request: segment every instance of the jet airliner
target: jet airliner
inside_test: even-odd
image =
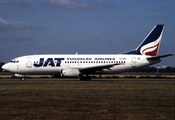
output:
[[[156,25],[151,31],[137,48],[133,50],[119,54],[76,54],[53,54],[35,55],[31,55],[19,57],[13,59],[8,63],[2,66],[3,69],[12,72],[16,74],[14,75],[21,77],[21,80],[24,80],[24,75],[51,75],[55,77],[66,77],[70,78],[75,77],[79,77],[81,81],[86,80],[88,81],[92,79],[89,75],[90,74],[115,74],[123,72],[131,71],[137,69],[152,65],[160,62],[162,58],[170,56],[175,54],[169,54],[165,55],[157,56],[162,36],[164,25]]]

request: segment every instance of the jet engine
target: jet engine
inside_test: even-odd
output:
[[[68,78],[72,77],[70,78],[75,77],[73,78],[79,77],[80,72],[79,71],[78,69],[65,68],[61,70],[61,77],[70,77]]]

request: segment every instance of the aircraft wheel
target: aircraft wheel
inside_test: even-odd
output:
[[[21,81],[24,81],[26,79],[23,77],[22,76]]]
[[[89,76],[87,76],[86,79],[86,81],[91,81],[91,77]]]

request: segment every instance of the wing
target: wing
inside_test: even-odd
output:
[[[110,71],[110,68],[116,65],[121,65],[119,64],[109,64],[107,65],[102,65],[89,67],[81,68],[80,71],[81,73],[86,74],[94,73],[98,71],[103,71],[103,69],[109,69]]]

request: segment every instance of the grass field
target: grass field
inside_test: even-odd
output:
[[[110,119],[125,120],[123,119],[132,120],[162,120],[166,119],[170,120],[174,120],[175,114],[174,115],[175,105],[174,101],[175,95],[175,83],[154,82],[156,83],[148,82],[149,83],[143,82],[127,82],[112,82],[102,81],[100,82],[24,82],[4,83],[0,83],[0,119],[55,119],[88,120],[95,120]]]

